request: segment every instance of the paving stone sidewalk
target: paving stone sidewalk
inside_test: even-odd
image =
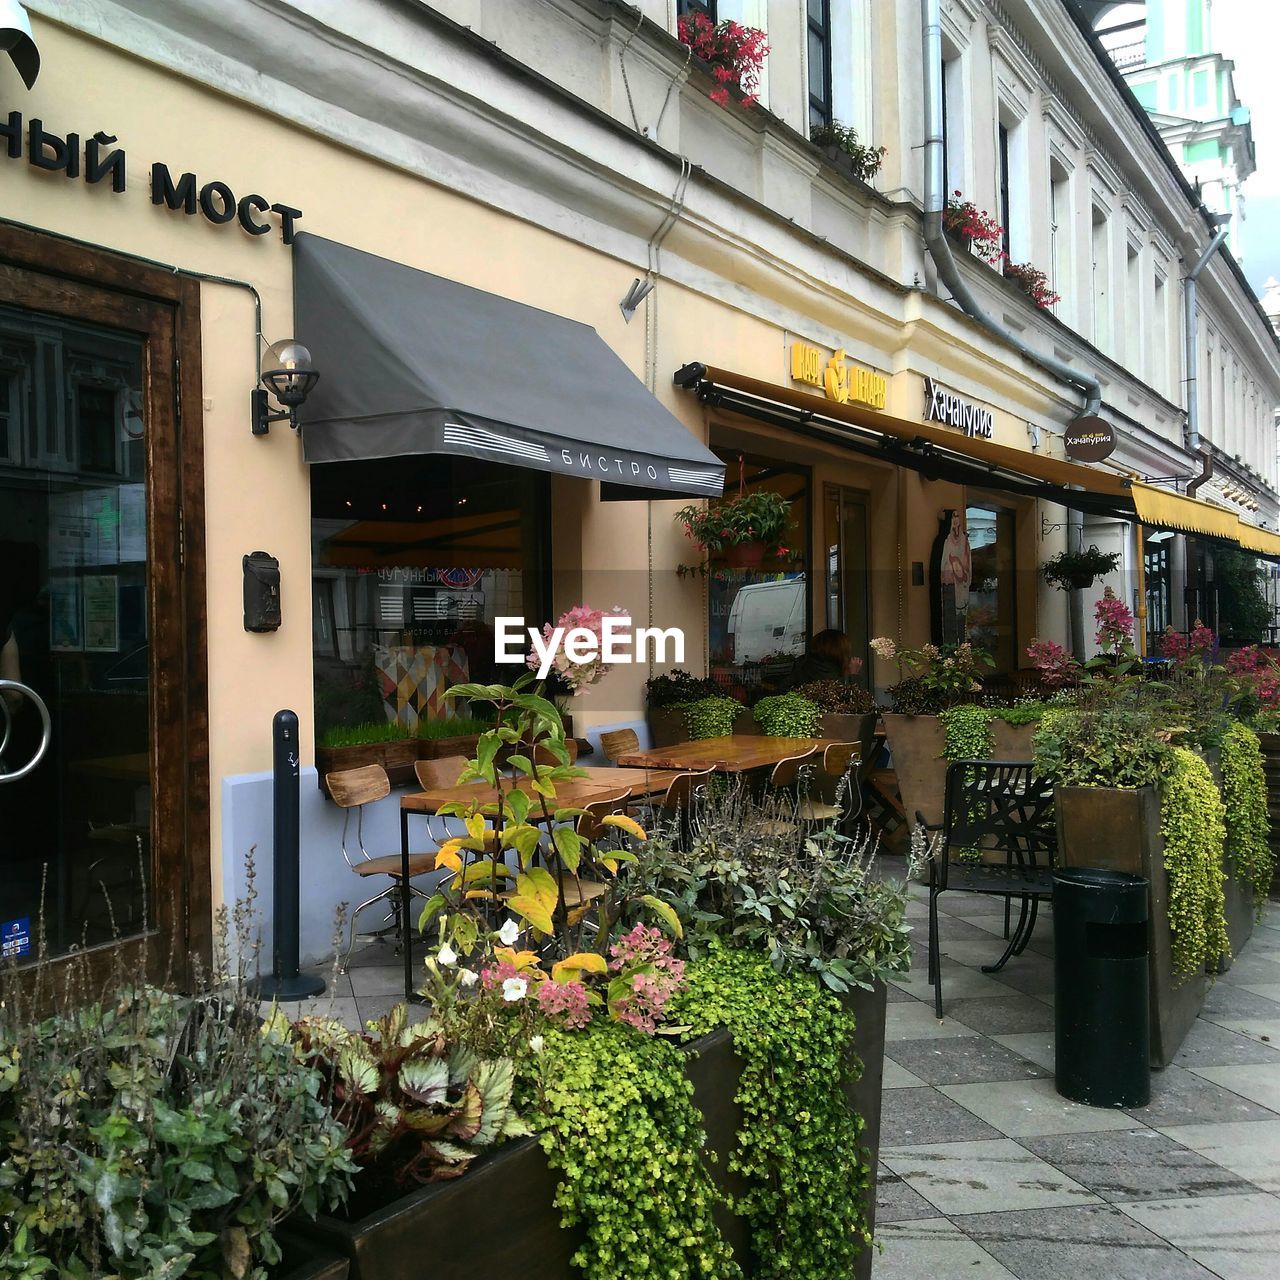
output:
[[[945,1019],[935,1019],[926,974],[927,890],[912,885],[909,913],[916,928],[915,969],[890,988],[877,1234],[884,1250],[874,1261],[874,1280],[1276,1280],[1280,1275],[1280,905],[1275,904],[1228,974],[1219,979],[1173,1066],[1153,1074],[1150,1106],[1129,1110],[1091,1108],[1068,1102],[1054,1091],[1052,912],[1043,916],[1029,949],[995,976],[979,972],[1002,951],[1003,904],[974,895],[944,894],[940,899]]]

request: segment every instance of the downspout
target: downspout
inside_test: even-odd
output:
[[[1229,225],[1223,225],[1218,230],[1196,263],[1184,278],[1185,294],[1185,327],[1184,342],[1186,369],[1187,418],[1185,443],[1188,451],[1194,454],[1199,452],[1201,445],[1198,423],[1198,308],[1197,285],[1198,278],[1212,257],[1225,241],[1229,232]]]
[[[989,315],[971,292],[957,267],[943,231],[944,181],[942,86],[941,0],[921,0],[923,47],[923,79],[926,138],[924,149],[924,239],[940,278],[965,313],[1032,362],[1085,393],[1084,415],[1097,415],[1101,408],[1101,386],[1098,378],[1033,349]],[[1072,650],[1082,658],[1084,651],[1084,627],[1082,606],[1079,591],[1068,592]],[[1083,545],[1083,515],[1068,508],[1068,550],[1074,537],[1077,551]]]

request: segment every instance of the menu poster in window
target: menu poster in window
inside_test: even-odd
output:
[[[53,651],[81,651],[83,647],[80,583],[76,577],[62,576],[50,579],[49,586],[50,646]]]
[[[87,575],[82,580],[82,588],[84,612],[84,648],[86,652],[117,652],[119,648],[119,604],[118,581],[114,575]]]
[[[49,498],[49,569],[76,568],[88,562],[89,545],[94,536],[92,525],[84,510],[82,490],[52,494]]]
[[[146,521],[144,484],[138,483],[119,486],[119,559],[121,563],[146,561]]]
[[[88,490],[83,493],[84,513],[89,522],[92,535],[88,548],[88,563],[94,565],[113,565],[119,562],[119,530],[121,521],[118,488],[113,487]]]

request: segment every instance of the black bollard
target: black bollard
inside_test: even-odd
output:
[[[321,994],[325,989],[325,981],[317,976],[301,975],[299,971],[300,926],[299,919],[299,878],[300,856],[298,716],[290,710],[280,710],[273,718],[273,968],[271,976],[259,979],[258,990],[262,997],[290,1001]]]

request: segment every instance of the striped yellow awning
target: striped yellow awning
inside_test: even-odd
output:
[[[1213,537],[1234,540],[1238,537],[1240,522],[1236,514],[1219,506],[1167,490],[1159,489],[1134,481],[1131,486],[1131,493],[1137,516],[1142,523]]]
[[[1280,559],[1280,534],[1270,531],[1240,520],[1234,537],[1241,547],[1269,557]]]

